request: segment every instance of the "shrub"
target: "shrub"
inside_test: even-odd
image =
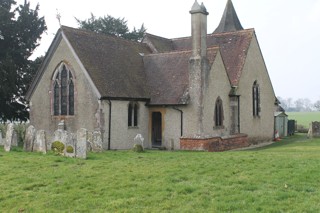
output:
[[[142,145],[138,144],[135,144],[132,150],[135,152],[144,152],[144,147],[143,149]]]
[[[67,145],[66,152],[69,153],[73,153],[74,152],[74,148],[73,147],[69,145],[68,147]]]
[[[51,146],[51,150],[53,150],[53,152],[59,155],[62,155],[63,153],[63,149],[64,151],[65,146],[62,142],[58,141],[54,141]]]

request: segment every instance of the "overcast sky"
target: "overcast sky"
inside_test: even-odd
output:
[[[284,98],[308,98],[312,101],[320,99],[320,0],[232,0],[243,28],[254,28],[277,96]],[[61,15],[61,24],[72,27],[78,27],[74,17],[82,20],[89,18],[92,12],[96,17],[110,15],[116,18],[120,17],[126,19],[130,28],[140,28],[141,24],[145,25],[148,33],[168,38],[173,38],[191,35],[190,16],[189,12],[195,0],[92,0],[88,1],[72,0],[30,0],[33,9],[38,2],[40,6],[40,15],[45,17],[48,29],[34,55],[37,56],[45,54],[59,26],[56,16],[58,10]],[[208,33],[213,32],[220,20],[226,4],[227,0],[202,0],[209,14],[208,19]],[[19,4],[25,0],[17,0]]]

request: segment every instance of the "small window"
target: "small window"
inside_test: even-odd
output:
[[[131,127],[137,127],[138,125],[138,104],[134,102],[130,102],[128,106],[128,126]]]
[[[224,120],[223,111],[223,105],[222,101],[220,97],[218,97],[215,104],[215,108],[214,117],[215,125],[216,127],[220,127],[223,126],[223,118]]]
[[[258,84],[257,81],[255,81],[252,88],[252,97],[253,111],[253,115],[254,117],[258,117],[260,114],[260,89]]]
[[[54,79],[53,84],[53,115],[59,116],[60,115],[74,115],[74,85],[72,73],[67,69],[66,65],[62,63],[55,71]]]

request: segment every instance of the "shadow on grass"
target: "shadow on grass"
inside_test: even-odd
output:
[[[304,142],[310,139],[307,138],[307,134],[301,133],[296,133],[295,135],[286,137],[269,145],[262,147],[254,148],[247,151],[255,151],[266,150],[291,145],[298,142]]]

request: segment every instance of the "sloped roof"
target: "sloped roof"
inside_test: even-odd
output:
[[[243,28],[240,22],[234,7],[232,1],[230,0],[228,0],[222,17],[220,22],[214,33],[232,32],[234,31],[243,30]]]
[[[148,44],[149,46],[155,54],[156,53],[167,52],[172,51],[173,47],[172,44],[172,40],[147,33],[146,33],[142,41],[144,43]]]
[[[188,95],[189,73],[189,60],[191,56],[192,52],[190,51],[179,51],[175,52],[171,52],[156,54],[145,55],[144,58],[145,69],[147,77],[147,81],[151,92],[151,96],[150,105],[166,105],[187,104],[189,96]],[[219,48],[208,48],[208,58],[210,63],[213,62],[218,52]]]
[[[222,33],[208,34],[207,37],[207,44],[208,48],[215,46],[217,46],[220,48],[220,52],[226,68],[228,76],[232,86],[237,86],[239,82],[247,54],[247,52],[254,34],[254,29],[243,30],[239,31]],[[173,46],[174,50],[184,51],[192,49],[191,37],[186,37],[184,38],[173,39]]]
[[[113,36],[109,36],[102,34],[98,34],[90,31],[75,29],[63,26],[61,28],[77,55],[87,71],[90,77],[99,91],[102,97],[100,98],[136,98],[149,99],[149,90],[144,82],[146,82],[146,77],[143,63],[142,54],[151,52],[146,45],[140,43],[127,40]]]

